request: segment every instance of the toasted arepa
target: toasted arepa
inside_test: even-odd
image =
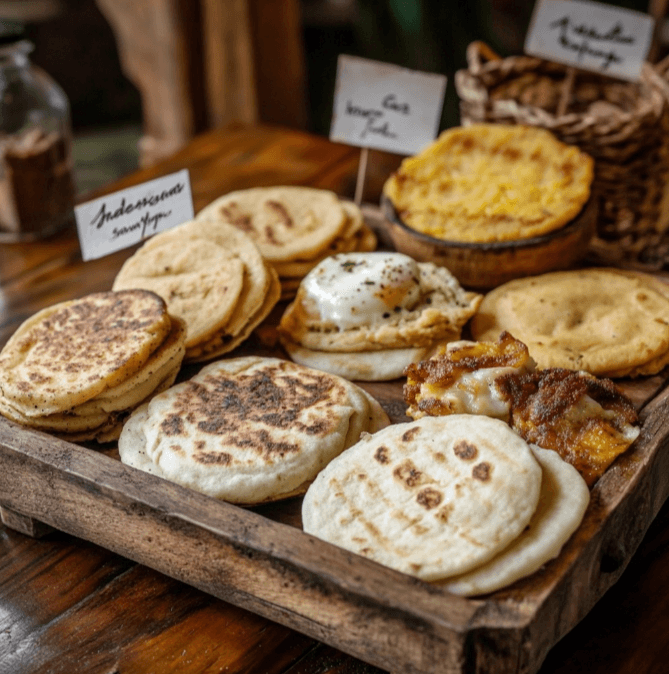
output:
[[[251,188],[230,193],[221,197],[210,204],[197,215],[197,220],[208,220],[232,224],[253,238],[265,259],[274,262],[315,256],[327,248],[346,226],[347,215],[337,196],[333,192],[313,188],[290,186]]]
[[[665,355],[669,352],[669,299],[641,277],[634,277],[606,269],[590,269],[557,272],[515,280],[498,287],[486,295],[472,323],[472,334],[476,340],[493,342],[505,329],[528,346],[530,354],[540,368],[557,367],[584,370],[596,375],[613,376],[657,373],[666,363]]]
[[[46,308],[24,322],[12,336],[0,353],[0,395],[28,417],[36,417],[68,411],[120,383],[137,373],[166,338],[173,326],[164,302],[157,294],[144,290],[97,293]]]
[[[538,506],[527,527],[510,545],[490,561],[465,574],[443,580],[441,585],[454,594],[469,596],[493,592],[535,572],[543,565],[557,556],[564,545],[581,523],[590,499],[590,492],[584,480],[573,467],[561,459],[556,452],[531,445],[532,450],[542,468],[542,482]]]
[[[427,580],[435,580],[468,571],[494,557],[522,532],[535,511],[540,493],[541,469],[527,444],[502,421],[473,415],[453,415],[446,417],[426,417],[410,423],[392,425],[362,440],[332,461],[318,476],[305,495],[302,508],[303,527],[306,532],[408,574]]]
[[[564,144],[546,129],[532,126],[493,124],[480,124],[448,129],[416,156],[407,158],[384,185],[384,192],[393,203],[399,215],[409,227],[441,239],[464,242],[491,242],[525,239],[557,230],[576,217],[589,199],[594,172],[594,160],[577,147]]]
[[[240,504],[258,503],[293,493],[311,480],[332,458],[357,441],[363,431],[376,430],[390,421],[378,405],[372,405],[367,394],[346,380],[275,358],[245,357],[216,362],[202,369],[198,375],[153,398],[146,409],[131,416],[119,439],[119,452],[123,461],[140,468],[149,460],[155,467],[152,471],[170,480],[217,498]]]

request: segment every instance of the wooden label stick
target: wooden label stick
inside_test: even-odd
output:
[[[367,147],[363,147],[361,150],[355,189],[354,201],[357,206],[360,207],[362,200],[369,150]]]
[[[557,116],[561,117],[566,113],[568,106],[574,87],[576,75],[576,69],[572,67],[567,68],[565,79],[564,79],[562,84],[560,98],[557,109]]]

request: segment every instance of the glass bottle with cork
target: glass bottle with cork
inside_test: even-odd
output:
[[[29,57],[34,45],[25,39],[21,25],[0,21],[0,243],[36,240],[53,234],[72,222],[75,192],[72,171],[70,107],[67,96],[55,81],[41,69],[32,64]]]

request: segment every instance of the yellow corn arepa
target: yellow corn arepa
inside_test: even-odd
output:
[[[124,417],[133,409],[174,382],[184,357],[186,328],[181,320],[169,315],[164,302],[155,292],[136,290],[98,293],[49,307],[24,322],[10,339],[0,354],[0,413],[18,423],[74,441],[96,440],[105,442],[118,438]]]
[[[507,331],[526,344],[532,357],[540,368],[560,367],[585,371],[605,377],[649,375],[661,371],[669,357],[669,300],[643,277],[620,273],[610,269],[585,269],[573,271],[556,272],[512,281],[493,290],[485,296],[472,323],[472,336],[479,341],[495,341],[503,331]]]
[[[184,320],[188,331],[185,360],[190,362],[208,360],[232,351],[248,338],[257,325],[263,321],[280,298],[280,285],[276,273],[263,259],[258,248],[248,235],[228,223],[207,221],[191,221],[149,239],[123,266],[114,282],[114,289],[132,287],[149,288],[164,298],[170,312]]]
[[[530,238],[559,229],[576,217],[590,197],[594,161],[576,147],[564,144],[546,129],[517,125],[482,124],[445,130],[436,141],[416,156],[404,160],[399,169],[384,184],[384,193],[394,205],[402,221],[413,229],[448,241],[471,242],[496,242]]]

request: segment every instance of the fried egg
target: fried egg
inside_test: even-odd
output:
[[[411,309],[420,301],[420,274],[417,262],[406,255],[395,253],[347,253],[326,258],[304,278],[303,283],[305,301],[310,307],[312,312],[316,312],[323,323],[331,324],[342,330],[363,326],[380,324],[403,309]]]

